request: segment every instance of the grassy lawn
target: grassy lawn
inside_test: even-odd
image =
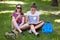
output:
[[[59,6],[57,7],[52,7],[51,4],[51,0],[50,1],[48,0],[49,1],[39,0],[19,0],[21,1],[17,0],[13,0],[13,1],[17,2],[21,2],[22,4],[24,14],[25,13],[29,10],[30,6],[33,2],[36,2],[38,9],[37,7],[38,12],[39,10],[41,15],[40,16],[40,20],[48,21],[52,23],[53,27],[53,30],[55,30],[51,33],[42,33],[41,30],[38,30],[39,34],[40,33],[39,37],[37,37],[33,34],[29,34],[27,29],[25,32],[24,30],[24,35],[20,35],[20,33],[18,37],[16,40],[60,40],[60,32],[59,34],[60,30],[60,22],[58,22],[60,19],[60,12],[59,14],[60,10],[59,12],[60,8],[60,3],[59,4]],[[4,34],[7,30],[8,33],[11,29],[11,11],[14,10],[15,10],[15,4],[8,3],[10,4],[6,3],[0,3],[0,40],[14,40],[10,38],[10,39],[5,38]],[[59,1],[60,2],[60,1],[60,0],[57,1]],[[12,3],[13,3],[13,2],[12,1]],[[11,0],[10,0],[10,1],[11,1]]]

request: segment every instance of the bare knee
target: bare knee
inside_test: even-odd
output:
[[[44,24],[44,22],[41,23]]]
[[[44,23],[45,22],[42,22],[38,25],[42,26]]]
[[[12,22],[16,21],[13,17]]]
[[[30,25],[30,28],[34,28],[34,25]]]
[[[28,22],[27,24],[26,22],[25,26],[29,26]]]
[[[30,27],[33,27],[33,25],[30,25]]]

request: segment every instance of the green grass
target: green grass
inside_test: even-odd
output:
[[[56,11],[56,12],[60,10],[60,5],[58,7],[53,7],[51,6],[51,1],[42,1],[42,0],[20,0],[21,1],[25,3],[28,3],[21,6],[23,6],[23,12],[26,13],[29,10],[30,6],[32,4],[32,2],[36,2],[38,8],[37,8],[39,11],[42,10],[42,13],[45,13],[40,15],[40,20],[48,21],[52,23],[53,26],[53,29],[54,31],[52,33],[43,33],[41,32],[41,29],[37,31],[40,33],[39,37],[37,37],[34,34],[30,34],[28,33],[28,30],[24,31],[24,35],[21,35],[19,34],[18,38],[16,40],[60,40],[60,33],[59,32],[60,32],[60,23],[56,22],[53,20],[60,19],[60,15],[58,14],[59,15],[51,14],[51,12],[55,12]],[[6,12],[6,13],[0,13],[0,40],[13,40],[13,39],[7,39],[7,38],[5,38],[5,36],[4,36],[5,32],[10,32],[11,31],[11,12]],[[5,11],[7,10],[10,11],[10,10],[15,10],[15,4],[7,4],[6,2],[4,5],[3,3],[0,3],[0,12],[2,11]],[[47,12],[44,12],[44,11],[47,11]],[[18,2],[19,0],[17,0]],[[47,13],[48,15],[46,15]],[[58,0],[60,2],[59,0]],[[14,1],[14,0],[13,0]],[[16,1],[16,0],[15,1]],[[60,3],[59,3],[60,4]]]

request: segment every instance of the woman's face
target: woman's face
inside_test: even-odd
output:
[[[32,8],[30,9],[33,14],[35,13],[36,9],[37,8]]]
[[[21,7],[16,7],[17,12],[20,12],[21,11]]]

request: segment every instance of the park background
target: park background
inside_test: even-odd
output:
[[[24,14],[26,14],[27,11],[29,11],[30,7],[33,2],[35,2],[37,6],[37,9],[40,13],[40,20],[44,20],[45,22],[48,21],[52,23],[53,29],[54,31],[51,33],[42,33],[42,31],[40,30],[37,31],[40,33],[39,37],[37,37],[33,34],[29,34],[27,29],[25,32],[24,30],[24,35],[20,35],[20,33],[18,37],[16,40],[60,40],[60,0],[57,0],[59,2],[56,2],[58,4],[54,4],[56,3],[52,1],[56,1],[55,0],[51,1],[53,0],[0,0],[0,40],[14,40],[10,38],[10,39],[5,38],[4,34],[6,33],[4,32],[8,32],[11,31],[11,14],[15,9],[16,4],[20,3],[22,5]]]

